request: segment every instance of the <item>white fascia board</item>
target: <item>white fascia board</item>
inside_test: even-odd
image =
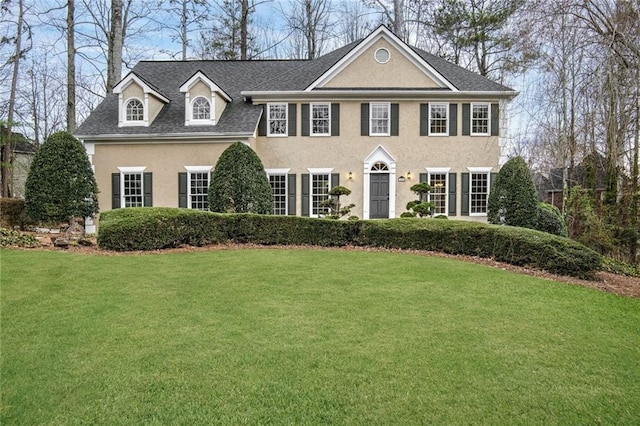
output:
[[[113,89],[113,93],[120,94],[127,87],[134,82],[140,86],[145,94],[151,93],[152,94],[163,102],[168,103],[171,101],[165,97],[155,90],[153,89],[137,76],[132,72],[126,75]]]
[[[228,102],[233,102],[230,96],[214,82],[205,75],[202,71],[198,71],[188,80],[181,86],[180,85],[179,91],[182,93],[188,92],[191,87],[198,81],[200,80],[210,87],[211,90],[219,94]]]
[[[322,75],[307,87],[305,91],[310,91],[325,84],[333,78],[343,70],[361,54],[379,40],[384,39],[388,42],[424,73],[433,80],[453,91],[457,91],[457,88],[416,53],[411,48],[388,29],[382,25],[372,33]]]
[[[361,90],[351,89],[349,90],[327,90],[301,91],[245,91],[241,92],[242,96],[249,98],[255,103],[278,101],[284,102],[293,100],[313,102],[320,100],[338,101],[342,100],[365,99],[382,99],[387,98],[413,100],[436,99],[470,99],[506,98],[511,99],[518,95],[519,91],[465,91],[437,90],[418,90],[414,89],[406,90]]]

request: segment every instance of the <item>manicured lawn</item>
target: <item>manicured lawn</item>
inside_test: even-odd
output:
[[[640,422],[640,301],[452,260],[407,254],[311,250],[248,249],[244,250],[114,256],[104,256],[56,252],[1,250],[1,424],[301,424],[469,424],[631,424]]]

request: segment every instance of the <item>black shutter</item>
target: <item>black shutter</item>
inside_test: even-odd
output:
[[[287,185],[288,190],[287,199],[287,205],[288,209],[287,214],[290,215],[296,215],[296,174],[288,174],[287,177],[288,180]]]
[[[470,104],[466,103],[462,103],[462,136],[466,136],[470,135],[471,123],[471,115]]]
[[[120,180],[121,176],[120,173],[112,173],[112,209],[117,209],[121,207],[121,184]]]
[[[143,173],[143,193],[144,197],[143,204],[146,207],[152,207],[153,205],[152,191],[153,185],[152,172]]]
[[[340,185],[340,174],[338,173],[334,173],[332,174],[331,175],[331,189],[336,186]]]
[[[470,173],[461,173],[462,180],[461,207],[461,216],[469,216],[469,199]]]
[[[336,103],[331,103],[331,136],[340,136],[340,104]]]
[[[457,104],[454,103],[449,105],[449,136],[457,136]]]
[[[310,122],[309,111],[310,105],[308,104],[301,104],[301,136],[309,136],[310,134]]]
[[[297,104],[289,104],[288,107],[288,136],[296,136],[297,112]]]
[[[390,105],[391,109],[391,124],[390,135],[393,136],[398,136],[399,134],[399,104],[392,104]]]
[[[427,136],[428,134],[428,125],[429,121],[428,112],[428,108],[429,104],[427,103],[425,104],[420,104],[420,113],[419,111],[420,117],[419,116],[420,124],[420,136]]]
[[[178,174],[178,183],[179,195],[178,193],[179,201],[178,206],[181,208],[188,208],[188,195],[187,190],[188,192],[187,183],[187,172],[183,172]]]
[[[301,208],[301,212],[302,216],[310,216],[309,210],[310,204],[310,174],[301,174],[301,195],[302,193],[301,201],[302,205]]]
[[[491,136],[499,136],[499,105],[497,104],[491,104]]]
[[[369,103],[362,103],[361,106],[361,136],[369,136]]]
[[[267,122],[268,116],[267,118],[268,112],[267,106],[265,103],[262,107],[263,111],[258,125],[258,136],[266,136],[267,134]]]
[[[457,213],[456,204],[456,183],[457,177],[456,173],[449,173],[449,177],[448,186],[449,184],[448,193],[448,214],[454,217]]]

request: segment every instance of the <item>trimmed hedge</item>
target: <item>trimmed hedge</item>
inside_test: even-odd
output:
[[[529,229],[450,220],[416,219],[412,218],[368,221],[340,221],[287,216],[275,216],[248,214],[223,214],[184,209],[166,208],[134,208],[109,211],[101,214],[98,243],[101,248],[121,251],[142,250],[153,250],[179,246],[184,244],[197,246],[227,242],[250,243],[266,245],[299,245],[338,246],[353,245],[390,248],[426,250],[491,258],[516,265],[535,267],[556,273],[584,277],[588,277],[600,267],[601,259],[597,253],[580,244],[565,238]]]
[[[363,223],[356,241],[361,245],[394,248],[427,250],[489,258],[519,266],[529,266],[560,274],[589,278],[600,266],[602,260],[597,253],[578,243],[568,239],[530,229],[500,225],[488,225],[480,223],[457,221],[438,221],[407,219],[395,219]]]

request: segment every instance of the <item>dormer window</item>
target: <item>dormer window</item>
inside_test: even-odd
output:
[[[149,126],[154,120],[166,104],[171,101],[144,81],[141,77],[131,72],[113,88],[113,93],[118,95],[118,123],[119,127],[138,126]]]
[[[128,101],[126,105],[126,116],[125,121],[129,122],[132,121],[144,121],[144,107],[143,103],[139,100],[134,98]]]
[[[192,121],[198,121],[211,120],[211,114],[210,101],[201,96],[196,98],[195,98],[192,104]]]
[[[222,114],[226,104],[232,101],[230,97],[201,71],[198,71],[178,89],[184,94],[185,100],[185,126],[192,126],[215,125]]]

